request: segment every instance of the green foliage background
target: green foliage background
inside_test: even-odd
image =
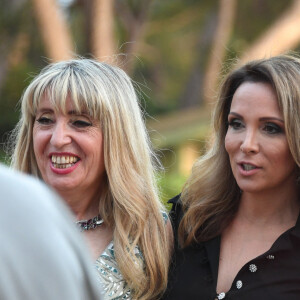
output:
[[[126,59],[136,61],[131,75],[140,88],[141,104],[147,115],[159,119],[172,112],[184,110],[188,107],[198,106],[202,104],[201,84],[207,63],[207,59],[211,51],[211,42],[209,32],[213,31],[217,18],[219,1],[213,0],[153,0],[140,52]],[[24,89],[35,74],[49,62],[43,45],[35,18],[31,2],[27,0],[1,0],[0,6],[0,138],[1,147],[5,142],[7,134],[15,125],[19,116],[19,108],[17,104]],[[254,40],[258,38],[291,4],[292,0],[279,1],[269,0],[245,0],[237,1],[237,5],[233,31],[227,47],[226,61],[230,66],[231,60],[245,52]],[[80,1],[73,1],[65,10],[65,14],[69,23],[77,53],[83,56],[90,56],[88,37],[86,33],[86,19]],[[166,168],[165,173],[160,174],[159,183],[161,187],[163,200],[165,200],[179,193],[187,176],[179,173],[176,155],[170,155],[168,151],[163,151],[162,160]],[[20,33],[25,34],[29,44],[24,48],[18,63],[8,66],[8,57],[13,48],[15,40]],[[116,11],[115,26],[116,41],[120,54],[128,41],[128,35],[120,20],[121,11]],[[138,10],[143,1],[127,1],[132,10]],[[179,145],[166,145],[176,153]],[[4,161],[3,146],[0,152],[0,161]],[[203,141],[199,139],[199,152],[203,146]],[[182,138],[182,144],[190,138]],[[197,84],[191,84],[196,79]]]

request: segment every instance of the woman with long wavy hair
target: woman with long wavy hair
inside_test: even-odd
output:
[[[26,89],[21,100],[21,118],[11,137],[12,145],[11,163],[13,168],[35,176],[41,179],[54,189],[64,199],[76,216],[78,225],[87,240],[94,258],[100,284],[105,292],[105,299],[157,299],[166,288],[171,239],[168,235],[168,221],[162,205],[159,200],[157,187],[155,181],[155,169],[157,165],[157,158],[152,150],[139,105],[137,96],[132,82],[125,72],[117,67],[90,59],[75,59],[51,64],[43,69],[34,79]]]
[[[266,59],[252,61],[231,71],[222,82],[213,119],[214,125],[214,138],[206,154],[195,163],[190,177],[184,187],[181,195],[171,200],[173,208],[171,213],[175,230],[176,248],[167,291],[163,299],[237,299],[250,300],[257,299],[300,299],[300,219],[299,215],[300,117],[300,59],[295,56],[283,55]]]

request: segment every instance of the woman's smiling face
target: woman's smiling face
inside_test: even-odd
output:
[[[235,93],[234,93],[228,118],[229,127],[225,139],[225,147],[229,157],[233,174],[241,190],[254,193],[296,184],[296,174],[295,176],[296,165],[290,151],[285,132],[284,120],[279,108],[276,95],[270,85],[265,83],[251,82],[245,82],[239,86]]]
[[[44,181],[60,193],[74,191],[83,193],[88,190],[90,195],[92,191],[96,192],[101,184],[105,172],[103,150],[103,140],[102,131],[100,127],[99,121],[93,120],[87,113],[77,114],[74,109],[71,99],[68,97],[66,103],[66,115],[61,111],[56,111],[47,97],[44,97],[39,105],[36,116],[33,129],[33,142],[34,152],[39,170]]]

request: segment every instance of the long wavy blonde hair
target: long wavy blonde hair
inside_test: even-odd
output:
[[[91,117],[100,121],[102,131],[104,139],[104,159],[106,174],[105,186],[99,195],[99,212],[106,223],[114,229],[113,236],[115,251],[115,256],[120,270],[124,278],[131,288],[134,299],[155,299],[159,297],[166,287],[169,261],[169,240],[167,236],[165,223],[162,217],[163,208],[159,200],[155,177],[155,169],[158,165],[157,158],[152,150],[133,83],[123,70],[116,67],[90,59],[76,59],[68,61],[60,62],[48,65],[30,84],[25,91],[21,100],[21,117],[11,137],[12,147],[11,164],[13,168],[35,176],[41,178],[33,149],[33,125],[39,104],[45,93],[56,108],[64,111],[67,97],[70,96],[78,112],[87,111]],[[137,262],[134,252],[136,245],[140,248],[143,254],[144,263]]]
[[[185,214],[179,226],[179,240],[183,248],[195,242],[206,241],[220,234],[233,217],[239,205],[240,191],[235,179],[231,170],[229,159],[224,143],[228,127],[227,121],[233,96],[238,87],[245,82],[260,82],[270,84],[276,93],[278,104],[283,116],[288,144],[292,155],[299,168],[300,164],[300,59],[295,55],[282,55],[271,58],[258,60],[249,62],[243,66],[235,69],[228,74],[221,85],[213,118],[213,141],[206,154],[195,162],[191,175],[184,187],[181,197]]]

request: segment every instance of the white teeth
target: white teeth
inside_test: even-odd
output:
[[[73,163],[74,157],[71,156],[69,159],[69,162],[72,163]]]
[[[249,171],[255,169],[256,167],[252,165],[248,164],[244,164],[242,165],[244,170]]]
[[[61,162],[61,157],[59,155],[56,160],[56,161],[59,165]]]
[[[68,163],[69,163],[69,156],[65,157],[65,162]]]
[[[62,156],[61,159],[61,163],[64,163],[62,164],[66,163],[65,156]]]

